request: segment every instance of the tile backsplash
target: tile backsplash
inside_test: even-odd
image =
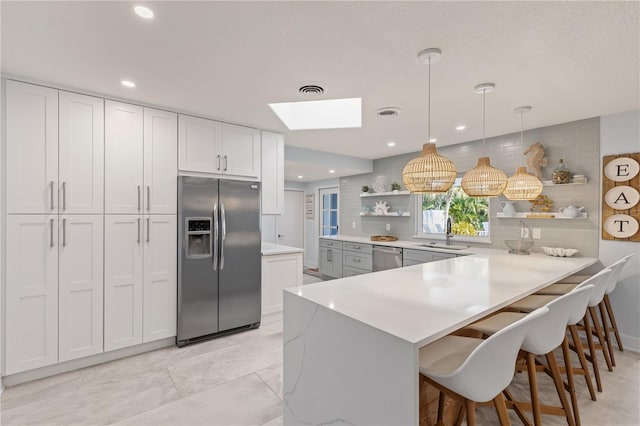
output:
[[[554,201],[553,210],[570,205],[582,207],[589,214],[587,220],[523,219],[530,228],[541,228],[542,238],[535,241],[534,250],[539,251],[541,246],[556,246],[577,248],[583,256],[598,257],[599,219],[598,202],[600,181],[599,170],[600,122],[597,117],[558,125],[528,130],[524,133],[524,149],[538,140],[544,145],[548,164],[543,170],[543,179],[551,179],[552,172],[562,158],[572,174],[587,175],[588,183],[583,185],[545,187],[543,193]],[[420,154],[417,152],[374,160],[374,169],[371,173],[340,178],[340,233],[344,235],[368,236],[375,235],[394,235],[403,240],[413,240],[417,231],[416,216],[419,200],[417,195],[360,198],[361,186],[366,185],[371,186],[377,176],[385,176],[389,183],[396,181],[402,185],[402,170],[406,162]],[[526,164],[526,158],[522,153],[519,133],[515,133],[486,139],[486,151],[494,166],[500,168],[510,177],[517,167]],[[503,240],[519,238],[519,220],[497,218],[496,213],[501,211],[500,204],[505,198],[501,196],[490,201],[490,212],[491,244],[480,244],[484,247],[506,249]],[[453,160],[460,176],[476,165],[477,158],[482,155],[482,141],[473,141],[468,143],[439,147],[437,151]],[[410,212],[411,217],[383,217],[359,216],[364,205],[373,206],[376,201],[387,201],[393,211],[401,210]],[[523,212],[530,210],[530,202],[516,202],[517,210]],[[391,231],[386,231],[386,224],[391,224]]]

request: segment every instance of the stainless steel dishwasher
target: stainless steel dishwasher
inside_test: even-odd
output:
[[[401,248],[374,245],[372,251],[373,251],[372,268],[374,272],[390,269],[402,267],[403,255],[403,249]]]

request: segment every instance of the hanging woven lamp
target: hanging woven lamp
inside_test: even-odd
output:
[[[457,171],[453,162],[448,158],[438,154],[434,143],[424,143],[421,156],[413,159],[406,164],[402,173],[403,182],[406,188],[412,193],[420,194],[433,193],[446,193],[454,183],[457,175]],[[418,57],[427,61],[429,70],[428,101],[428,115],[427,119],[428,129],[428,135],[427,140],[431,141],[430,130],[430,72],[431,64],[440,60],[442,53],[440,49],[434,48],[430,48],[419,52]]]
[[[507,175],[502,171],[490,165],[490,158],[486,156],[482,156],[478,160],[477,166],[467,172],[463,177],[461,183],[462,190],[469,196],[474,197],[495,197],[501,194],[505,188],[507,183]],[[474,92],[483,94],[483,155],[485,152],[486,109],[486,94],[494,90],[496,84],[490,83],[483,83],[474,88]]]
[[[527,173],[527,168],[523,166],[524,167],[518,167],[515,174],[508,178],[507,185],[503,193],[508,200],[530,200],[534,199],[540,195],[544,186],[537,177]],[[521,147],[523,147],[523,114],[531,110],[531,106],[522,106],[514,109],[514,112],[521,114]]]

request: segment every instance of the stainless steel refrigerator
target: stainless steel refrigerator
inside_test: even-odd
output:
[[[261,314],[261,243],[260,220],[260,184],[256,182],[235,181],[196,177],[181,176],[178,180],[178,202],[179,208],[178,225],[178,320],[177,345],[181,346],[232,332],[259,327]]]

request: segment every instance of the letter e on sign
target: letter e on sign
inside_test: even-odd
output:
[[[606,177],[615,182],[624,182],[633,179],[640,171],[640,164],[632,158],[626,157],[621,157],[612,160],[604,167],[604,173]]]

